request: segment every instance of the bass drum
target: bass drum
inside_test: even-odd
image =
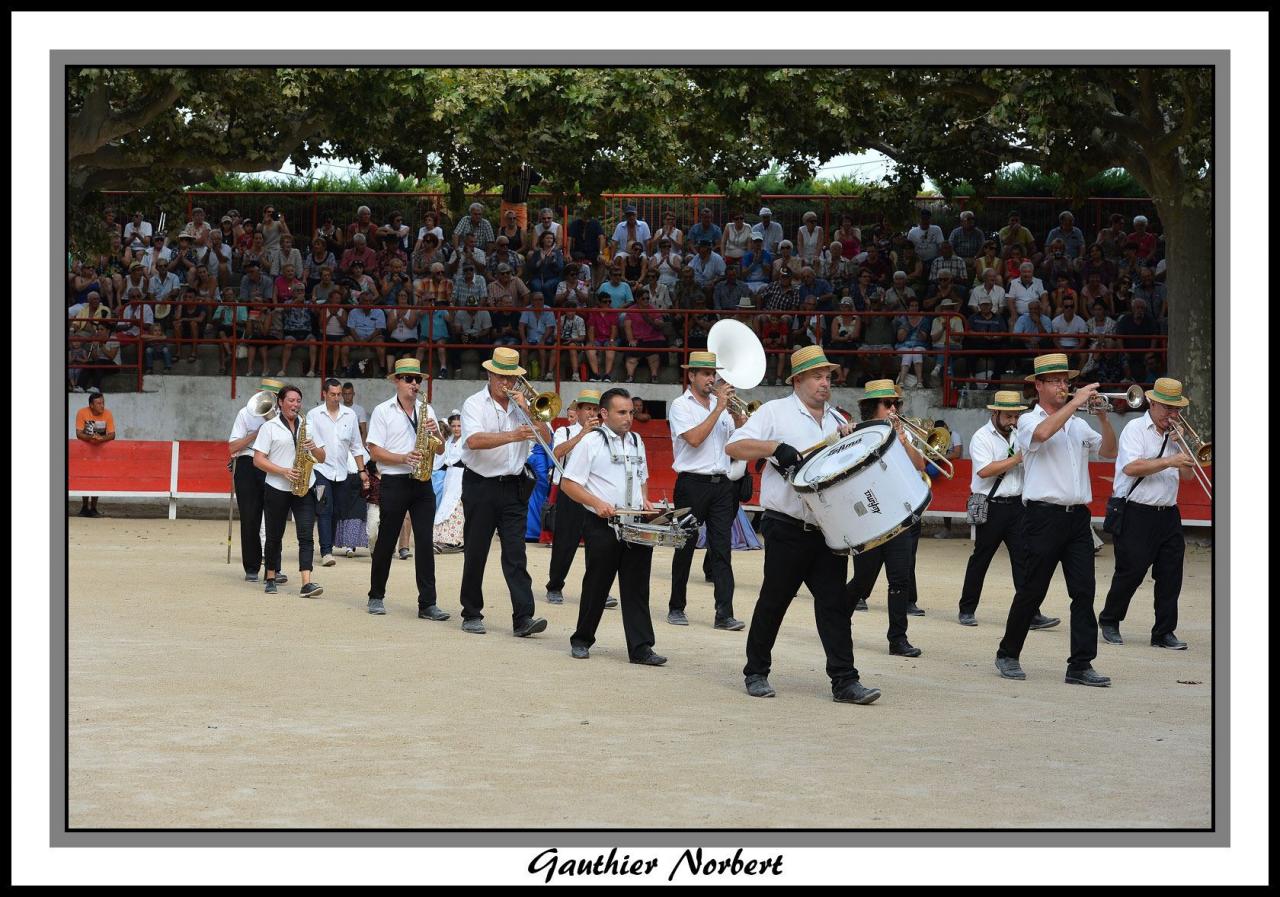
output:
[[[869,421],[859,424],[851,434],[813,456],[792,474],[791,483],[816,519],[830,548],[839,553],[855,555],[882,544],[917,522],[931,500],[931,490],[914,466],[890,424],[883,421]]]

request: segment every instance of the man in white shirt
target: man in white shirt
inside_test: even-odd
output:
[[[992,404],[985,406],[992,412],[990,422],[975,433],[970,443],[970,455],[972,463],[971,493],[987,496],[987,521],[975,526],[974,548],[967,565],[959,605],[959,623],[968,626],[978,626],[975,616],[988,568],[1002,542],[1008,551],[1015,593],[1025,588],[1025,566],[1023,554],[1022,455],[1017,449],[1013,435],[1019,415],[1027,410],[1018,391],[1003,390],[996,393]],[[1029,629],[1047,629],[1058,624],[1060,619],[1037,614]]]
[[[247,406],[239,409],[227,442],[233,466],[233,486],[239,511],[242,561],[246,581],[256,583],[263,558],[263,544],[265,537],[263,510],[265,473],[254,465],[253,444],[260,428],[268,417],[250,414]],[[285,384],[278,380],[264,378],[259,385],[259,391],[265,391],[275,397]],[[276,575],[277,584],[287,583],[287,576]],[[273,409],[268,414],[275,415]]]
[[[752,233],[760,235],[762,239],[764,251],[776,255],[784,238],[784,233],[781,224],[773,220],[771,210],[766,207],[762,207],[758,214],[761,220],[756,224],[752,226]]]
[[[563,604],[563,588],[581,539],[584,515],[583,507],[565,494],[562,488],[556,497],[551,560],[546,590],[546,601],[552,604]],[[553,436],[553,455],[562,467],[567,465],[570,455],[579,444],[599,423],[600,392],[594,389],[585,389],[580,392],[570,410],[567,425],[556,430]],[[553,483],[559,485],[561,481],[559,469],[552,470]]]
[[[418,618],[441,622],[451,616],[438,607],[432,546],[434,533],[435,497],[430,476],[420,480],[411,474],[423,459],[417,447],[417,431],[423,414],[426,431],[435,437],[435,454],[444,453],[444,443],[433,407],[418,400],[422,379],[420,363],[414,358],[397,359],[388,379],[394,379],[396,392],[392,398],[376,406],[370,417],[366,452],[377,464],[381,483],[378,534],[372,552],[371,579],[367,612],[376,615],[385,615],[385,590],[393,555],[407,512],[418,549],[415,556],[415,574],[418,602]]]
[[[1077,354],[1085,345],[1084,337],[1088,335],[1089,329],[1086,320],[1076,313],[1075,300],[1068,296],[1062,300],[1061,313],[1054,318],[1051,325],[1057,347],[1065,351],[1068,355]]]
[[[1028,312],[1030,302],[1040,299],[1046,292],[1040,279],[1034,276],[1034,265],[1030,262],[1023,262],[1020,267],[1020,277],[1012,282],[1006,291],[1010,330],[1019,317]]]
[[[831,375],[839,366],[828,361],[819,346],[799,348],[791,357],[791,374],[787,379],[794,391],[790,396],[765,403],[730,438],[726,450],[731,459],[749,461],[772,458],[762,471],[761,502],[766,511],[761,531],[765,538],[764,578],[748,633],[744,674],[747,693],[755,697],[773,697],[776,693],[768,681],[772,650],[787,608],[803,584],[813,595],[815,619],[826,657],[826,670],[831,682],[834,702],[868,704],[879,698],[880,690],[862,686],[854,663],[849,607],[844,585],[848,557],[831,552],[815,520],[787,478],[802,462],[800,451],[824,440],[851,432],[853,426],[830,405]]]
[[[482,365],[487,372],[487,386],[467,399],[462,408],[463,449],[460,456],[464,467],[462,494],[464,513],[464,567],[461,585],[462,631],[483,635],[483,576],[495,530],[500,539],[502,571],[512,602],[514,636],[528,637],[546,629],[546,619],[534,617],[534,602],[526,558],[524,535],[533,480],[524,469],[539,427],[543,443],[550,444],[551,434],[545,424],[534,422],[526,397],[516,384],[525,374],[517,351],[500,345]]]
[[[332,566],[336,563],[333,553],[335,520],[350,497],[347,463],[349,458],[354,458],[361,486],[368,485],[368,475],[365,470],[367,455],[360,434],[359,424],[355,412],[341,402],[341,383],[336,378],[326,378],[323,383],[323,402],[308,412],[308,427],[322,435],[329,450],[326,461],[316,467],[317,481],[317,524],[322,566]]]
[[[917,255],[924,265],[928,266],[939,254],[941,245],[944,241],[944,236],[940,227],[932,223],[930,210],[926,208],[920,211],[920,223],[909,230],[907,238],[915,247]]]
[[[570,639],[572,657],[587,659],[605,606],[607,593],[616,576],[619,582],[622,615],[629,662],[660,667],[667,659],[653,651],[655,637],[649,611],[649,584],[653,547],[622,541],[608,522],[622,511],[653,511],[648,495],[648,470],[643,441],[632,430],[633,403],[627,390],[613,387],[600,397],[601,423],[572,454],[561,478],[560,489],[585,509],[583,527],[587,559],[576,629]]]
[[[997,272],[996,268],[986,268],[983,273],[983,283],[973,288],[970,294],[968,305],[975,311],[979,309],[982,302],[986,301],[991,303],[993,310],[998,314],[1002,314],[1004,309],[1006,296],[1005,290],[996,282]]]
[[[693,352],[682,368],[688,371],[689,387],[671,403],[668,414],[675,469],[674,505],[689,508],[693,516],[705,525],[709,573],[714,585],[716,629],[736,631],[746,628],[744,623],[733,616],[732,526],[737,514],[739,481],[729,479],[730,460],[724,448],[736,429],[746,423],[746,416],[732,414],[727,406],[734,393],[732,385],[717,379],[716,355],[709,352]],[[671,576],[671,591],[667,621],[674,625],[689,625],[685,612],[687,584],[696,540],[690,539],[674,553]]]
[[[1097,652],[1098,624],[1093,609],[1095,583],[1089,503],[1092,499],[1089,469],[1090,452],[1110,461],[1116,454],[1116,437],[1108,416],[1109,403],[1096,409],[1101,434],[1075,415],[1097,394],[1099,383],[1088,384],[1069,396],[1068,383],[1080,372],[1070,369],[1066,355],[1054,352],[1034,359],[1034,373],[1025,378],[1034,382],[1039,406],[1018,418],[1016,446],[1023,456],[1024,554],[1026,565],[1024,587],[1016,591],[994,664],[1002,677],[1013,679],[1026,679],[1018,661],[1026,636],[1045,597],[1056,567],[1061,563],[1071,603],[1071,649],[1065,679],[1068,684],[1108,687],[1112,680],[1097,673],[1090,664]]]
[[[366,440],[369,421],[369,415],[362,406],[355,402],[355,391],[354,384],[349,381],[342,385],[342,400],[344,405],[351,408],[356,415],[359,424],[362,441]]]
[[[1187,644],[1175,637],[1185,549],[1180,512],[1177,503],[1180,479],[1192,479],[1195,465],[1187,447],[1180,442],[1172,425],[1190,403],[1184,395],[1181,381],[1160,377],[1146,394],[1150,406],[1146,414],[1126,424],[1119,439],[1112,496],[1126,499],[1121,527],[1114,534],[1115,567],[1106,601],[1098,621],[1104,640],[1110,644],[1123,644],[1118,625],[1124,620],[1132,597],[1151,569],[1154,582],[1154,618],[1150,644],[1155,647],[1185,651]]]
[[[651,237],[649,225],[643,220],[637,219],[637,208],[633,205],[627,205],[624,210],[624,219],[618,223],[612,235],[613,250],[615,254],[627,252],[634,242],[639,242],[647,244]]]

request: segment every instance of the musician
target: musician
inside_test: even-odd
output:
[[[307,473],[308,491],[300,497],[292,492],[294,485],[300,481],[301,471],[295,466],[300,451],[307,451],[321,463],[326,457],[323,434],[308,431],[306,441],[299,445],[302,398],[301,391],[297,386],[285,385],[277,393],[277,415],[258,429],[253,445],[253,465],[265,474],[263,509],[266,520],[265,567],[265,594],[277,594],[277,573],[281,566],[282,541],[289,512],[293,514],[299,549],[299,568],[303,584],[299,593],[304,597],[315,598],[322,594],[323,588],[312,581],[315,513],[315,468]]]
[[[572,657],[587,659],[603,612],[606,596],[616,576],[619,582],[624,631],[630,663],[660,666],[668,659],[654,652],[655,637],[649,611],[649,582],[653,547],[623,542],[608,522],[623,510],[654,510],[648,496],[648,472],[644,442],[632,430],[633,407],[627,390],[613,387],[600,396],[601,425],[588,433],[570,457],[560,484],[562,492],[585,509],[582,526],[587,559],[576,629],[570,639]]]
[[[714,583],[715,629],[739,631],[746,625],[733,617],[734,578],[731,564],[732,526],[738,510],[738,481],[728,479],[729,460],[724,447],[735,430],[746,422],[746,416],[732,414],[727,407],[734,388],[726,382],[717,383],[716,355],[709,352],[693,352],[682,368],[689,372],[689,388],[671,404],[668,414],[676,475],[674,502],[677,507],[688,507],[695,518],[706,525],[706,551],[710,576]],[[668,622],[675,625],[689,625],[685,612],[687,584],[696,540],[691,539],[675,551],[672,566]]]
[[[826,657],[826,671],[831,680],[834,702],[868,704],[880,697],[880,689],[863,687],[854,663],[848,600],[843,586],[847,568],[846,556],[831,552],[809,511],[786,477],[801,464],[801,451],[835,434],[847,435],[853,428],[829,403],[832,371],[839,367],[826,359],[820,346],[808,346],[791,355],[790,396],[765,403],[730,437],[725,451],[734,460],[774,459],[764,467],[760,499],[765,509],[762,532],[765,538],[764,578],[748,632],[744,673],[747,694],[756,697],[773,697],[776,693],[768,681],[773,646],[787,609],[801,585],[807,586],[814,599],[815,620]]]
[[[1090,664],[1096,655],[1098,627],[1093,608],[1095,585],[1089,504],[1092,498],[1088,462],[1091,451],[1108,460],[1116,456],[1116,438],[1105,404],[1097,410],[1101,434],[1075,415],[1097,393],[1098,383],[1088,384],[1069,397],[1067,384],[1080,372],[1069,369],[1067,355],[1056,352],[1034,358],[1034,373],[1026,378],[1034,382],[1039,405],[1019,418],[1015,443],[1023,456],[1024,554],[1027,563],[1023,586],[1016,591],[994,664],[1003,678],[1026,679],[1018,659],[1031,624],[1044,599],[1056,567],[1061,563],[1071,602],[1071,649],[1064,682],[1099,687],[1110,686],[1110,679],[1097,673]]]
[[[368,454],[377,465],[380,482],[380,511],[377,537],[372,552],[371,578],[367,609],[369,614],[383,615],[386,586],[393,554],[407,513],[418,548],[414,558],[419,619],[443,621],[451,615],[438,607],[432,546],[435,514],[435,497],[430,478],[418,480],[411,475],[413,468],[423,459],[417,447],[420,414],[426,412],[425,430],[439,441],[434,445],[435,454],[443,454],[444,444],[434,410],[429,404],[423,410],[418,400],[423,376],[418,359],[404,358],[395,361],[394,370],[387,377],[395,382],[396,395],[374,408],[369,421],[367,445]]]
[[[854,556],[854,573],[847,585],[850,609],[866,602],[883,566],[888,580],[888,623],[887,636],[890,654],[908,657],[919,657],[923,652],[907,640],[908,616],[910,612],[915,560],[913,533],[910,526],[887,541]],[[905,433],[902,423],[896,417],[903,404],[901,389],[892,380],[869,380],[865,386],[864,396],[859,402],[859,414],[862,421],[893,419],[894,431],[916,470],[924,471],[925,461]]]
[[[1022,454],[1017,449],[1013,434],[1019,415],[1028,409],[1017,391],[998,391],[986,409],[992,412],[990,421],[974,435],[970,447],[972,464],[971,493],[987,496],[987,522],[975,526],[974,548],[967,565],[959,606],[959,623],[968,626],[977,626],[975,614],[988,568],[1002,542],[1008,551],[1015,592],[1024,588],[1025,564],[1023,555]],[[1047,629],[1060,624],[1060,619],[1047,617],[1038,612],[1029,629]]]
[[[255,466],[253,444],[265,419],[250,413],[248,407],[242,407],[237,413],[228,441],[228,447],[233,463],[233,485],[239,510],[242,560],[246,582],[258,582],[258,569],[262,566],[265,535],[263,507],[266,474]],[[277,395],[285,384],[278,380],[265,378],[260,381],[259,390]],[[277,572],[276,584],[286,584],[287,577]]]
[[[464,567],[461,586],[462,630],[483,635],[483,575],[495,530],[500,538],[502,572],[511,597],[514,635],[524,638],[545,630],[547,620],[534,616],[534,603],[524,541],[528,498],[533,486],[532,473],[525,470],[535,436],[534,421],[524,392],[516,387],[524,373],[517,350],[496,346],[491,359],[481,363],[489,378],[485,388],[468,398],[462,408],[463,445],[461,459],[464,466],[462,498],[464,509]],[[551,433],[544,423],[537,423],[544,441],[550,443]]]
[[[563,604],[562,590],[582,537],[583,518],[585,514],[583,506],[567,496],[562,487],[557,494],[549,576],[546,588],[546,601],[552,604]],[[553,442],[553,455],[562,466],[567,465],[570,455],[583,439],[598,425],[600,394],[598,390],[588,389],[580,392],[570,410],[567,426],[555,430]],[[552,470],[553,482],[561,484],[560,470]]]
[[[1185,548],[1180,513],[1177,503],[1179,480],[1194,478],[1193,447],[1181,443],[1172,425],[1189,404],[1180,381],[1170,378],[1158,378],[1153,389],[1144,392],[1150,404],[1146,414],[1126,424],[1119,438],[1113,490],[1113,496],[1127,497],[1122,526],[1114,536],[1115,570],[1098,624],[1104,640],[1110,644],[1123,644],[1119,629],[1134,594],[1150,568],[1154,582],[1155,621],[1151,631],[1151,646],[1185,651],[1187,645],[1175,636]]]
[[[335,520],[350,499],[350,491],[355,481],[348,477],[347,460],[354,459],[361,488],[368,486],[368,475],[364,468],[368,455],[360,436],[359,422],[354,410],[342,403],[342,385],[338,379],[326,378],[323,383],[323,402],[307,413],[309,431],[321,435],[329,448],[325,462],[315,467],[317,491],[317,521],[322,566],[333,566],[336,562],[333,553]]]

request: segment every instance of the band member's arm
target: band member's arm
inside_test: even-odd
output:
[[[1102,436],[1102,444],[1098,451],[1099,458],[1106,460],[1114,460],[1117,455],[1117,437],[1111,423],[1109,413],[1105,410],[1097,414]]]
[[[716,388],[715,393],[717,399],[716,403],[704,420],[697,425],[680,433],[678,437],[685,440],[690,446],[695,448],[701,445],[710,434],[716,425],[721,415],[727,408],[729,397],[733,395],[733,387],[727,383],[722,383]]]
[[[381,466],[388,465],[416,465],[421,459],[421,455],[416,451],[405,453],[390,452],[375,444],[369,443],[366,447],[371,458]]]
[[[741,460],[750,461],[772,457],[783,443],[778,441],[751,439],[743,439],[726,444],[726,454],[735,460]]]
[[[896,424],[897,435],[915,469],[919,471],[925,470],[926,466],[926,462],[923,456],[915,447],[912,441],[904,433],[900,424]]]
[[[253,463],[255,467],[269,474],[274,474],[283,477],[291,482],[297,481],[298,476],[298,472],[292,468],[288,468],[277,465],[269,460],[266,453],[260,449],[254,451]]]
[[[472,451],[483,450],[501,447],[516,442],[534,440],[533,429],[525,424],[511,431],[486,433],[482,432],[472,433],[466,440],[466,447]],[[378,455],[373,453],[374,460],[381,461]],[[370,446],[371,451],[374,446]]]
[[[518,391],[512,394],[512,398],[523,410],[526,416],[540,432],[545,443],[549,446],[553,440],[553,433],[548,423],[536,419],[531,412],[526,395],[522,392]],[[533,428],[527,425],[521,427],[520,431],[529,430],[529,435],[524,438],[533,439]]]
[[[571,499],[584,507],[590,508],[596,515],[602,518],[608,518],[616,515],[616,510],[612,505],[589,492],[584,486],[563,476],[560,483],[560,490]]]
[[[1036,427],[1032,434],[1032,443],[1043,443],[1057,433],[1074,415],[1079,409],[1085,406],[1091,396],[1097,393],[1100,383],[1092,383],[1080,388],[1071,399],[1064,404],[1058,411],[1045,417]],[[1114,431],[1110,428],[1110,423],[1106,422],[1103,434],[1103,445],[1099,456],[1114,458],[1116,445]],[[1110,432],[1110,456],[1101,453],[1107,448],[1107,432]],[[1105,414],[1100,416],[1102,420],[1106,420]]]
[[[234,456],[255,441],[257,435],[257,431],[253,431],[238,439],[228,441],[229,453]]]
[[[982,478],[987,479],[999,476],[1006,473],[1018,465],[1022,463],[1022,456],[1021,452],[1017,452],[1013,456],[991,462],[977,471],[977,475]]]
[[[582,425],[582,428],[578,434],[562,443],[553,447],[552,453],[556,460],[563,461],[570,451],[589,433],[599,424],[598,419],[589,419],[587,423]]]

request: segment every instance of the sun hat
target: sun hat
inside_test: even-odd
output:
[[[578,395],[574,401],[575,405],[589,404],[598,406],[600,402],[601,394],[598,390],[592,389],[583,389]]]
[[[1183,386],[1181,382],[1172,378],[1159,378],[1155,381],[1153,389],[1144,392],[1148,400],[1173,407],[1183,408],[1188,406],[1190,402],[1183,394]]]
[[[281,389],[286,385],[283,382],[272,378],[264,378],[260,380],[259,389],[263,391],[267,391],[278,394]]]
[[[527,373],[519,364],[519,353],[515,350],[505,347],[495,347],[492,358],[481,363],[482,368],[494,374],[505,376],[522,376]]]
[[[986,409],[994,411],[1025,411],[1028,407],[1023,401],[1021,394],[1017,391],[1011,390],[996,391],[992,404],[987,404]]]
[[[840,365],[828,361],[821,346],[806,346],[793,352],[791,358],[791,372],[785,382],[789,385],[797,375],[822,368],[837,369]]]
[[[420,363],[416,358],[402,358],[396,360],[393,371],[387,374],[387,379],[394,379],[399,376],[416,376],[420,378],[424,377]]]
[[[720,370],[714,353],[702,351],[690,352],[688,363],[679,366],[683,369]]]
[[[755,306],[750,296],[743,296],[739,298],[737,306],[739,308],[754,308]]]
[[[1040,376],[1053,373],[1066,373],[1070,379],[1079,375],[1079,370],[1070,370],[1067,355],[1063,353],[1053,353],[1034,358],[1034,373],[1023,378],[1028,382],[1032,382]]]
[[[772,214],[770,209],[766,207],[762,207],[758,213],[759,217],[771,216]]]
[[[864,399],[902,398],[901,388],[891,379],[868,380],[864,388]]]

